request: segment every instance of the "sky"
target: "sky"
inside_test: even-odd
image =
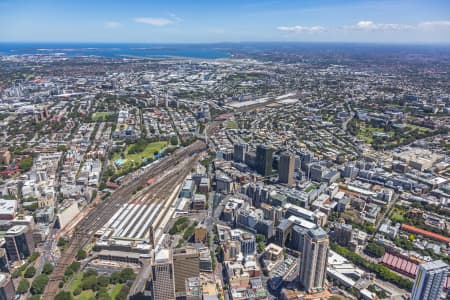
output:
[[[228,42],[277,41],[315,42],[361,42],[384,43],[435,43],[450,44],[450,0],[288,0],[284,1],[256,0],[196,0],[123,0],[0,0],[0,42],[127,42],[150,43],[205,43]]]

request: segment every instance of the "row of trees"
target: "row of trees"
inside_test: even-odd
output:
[[[365,259],[356,253],[346,248],[334,243],[330,244],[332,250],[336,252],[340,255],[348,259],[353,263],[357,265],[362,267],[370,272],[374,273],[383,280],[387,281],[407,290],[411,290],[413,283],[412,281],[401,276],[392,271],[384,265],[378,264]]]
[[[364,251],[369,255],[376,257],[382,257],[385,253],[385,248],[382,246],[374,242],[369,242]]]

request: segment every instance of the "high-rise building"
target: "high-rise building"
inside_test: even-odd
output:
[[[34,245],[32,233],[28,226],[24,225],[15,225],[8,230],[5,235],[6,250],[8,258],[12,262],[25,259],[31,255],[34,251]]]
[[[350,243],[352,239],[353,234],[353,230],[352,225],[343,223],[336,222],[331,238],[340,245],[344,246],[348,246]]]
[[[0,248],[0,272],[3,272],[8,273],[9,271],[9,265],[6,250],[4,248]]]
[[[356,168],[354,164],[350,163],[351,164],[346,164],[344,170],[343,177],[346,178],[352,178],[356,177],[359,170]]]
[[[256,251],[256,242],[255,237],[253,234],[247,233],[243,233],[245,234],[242,234],[240,239],[241,247],[242,254],[245,256],[252,255],[254,255]]]
[[[199,252],[197,248],[187,246],[182,248],[177,248],[173,250],[173,263],[175,283],[175,291],[176,295],[186,292],[185,288],[186,278],[197,277],[200,275],[199,266]]]
[[[233,156],[234,161],[240,163],[244,163],[245,161],[245,155],[248,149],[248,145],[245,143],[239,143],[234,145],[234,149]]]
[[[314,164],[310,166],[309,175],[310,180],[312,181],[321,182],[322,180],[322,178],[325,174],[325,168],[322,166],[318,164]]]
[[[273,153],[274,150],[270,147],[265,145],[258,145],[256,149],[256,161],[255,163],[257,172],[264,176],[268,176],[272,173]]]
[[[11,300],[16,299],[16,294],[13,282],[12,281],[11,276],[7,273],[0,273],[0,299],[5,300]]]
[[[306,233],[304,237],[302,256],[301,258],[299,274],[299,280],[302,287],[307,291],[313,292],[322,290],[324,285],[326,274],[326,267],[328,255],[329,243],[329,239],[327,233],[320,227],[309,229]]]
[[[306,234],[307,230],[306,228],[296,225],[295,224],[292,228],[291,239],[290,243],[290,247],[294,250],[298,251],[302,251],[303,250],[305,234]]]
[[[152,278],[151,282],[152,300],[175,300],[175,288],[174,273],[172,252],[168,249],[162,249],[154,253],[152,264]]]
[[[436,260],[438,261],[434,261],[421,264],[417,273],[412,292],[411,296],[411,300],[420,300],[424,299],[431,300],[436,300],[440,299],[440,294],[442,293],[444,285],[447,279],[447,275],[449,266],[441,260]]]
[[[289,185],[293,185],[294,181],[293,175],[295,163],[295,157],[293,154],[289,153],[285,153],[281,154],[280,158],[279,171],[279,179],[280,183],[284,183]]]

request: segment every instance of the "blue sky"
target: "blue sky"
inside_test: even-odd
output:
[[[125,1],[103,0],[0,0],[0,41],[45,42],[144,42],[155,43],[178,42],[232,42],[255,41],[298,41],[412,43],[450,43],[450,0],[373,0],[369,1],[343,0],[289,0],[283,1],[259,0],[222,0],[199,1],[191,0],[164,1],[154,0],[129,0]]]

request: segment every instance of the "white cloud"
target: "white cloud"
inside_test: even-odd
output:
[[[411,25],[406,24],[386,23],[376,23],[372,21],[368,21],[364,20],[365,21],[360,21],[354,25],[349,26],[345,26],[346,29],[368,30],[374,30],[391,31],[406,30],[413,29],[416,27]]]
[[[170,14],[169,15],[174,23],[178,23],[183,21],[183,19],[179,17],[175,14],[172,13]]]
[[[133,20],[137,23],[139,23],[146,24],[154,26],[160,26],[160,27],[169,25],[181,22],[183,21],[183,19],[172,13],[170,15],[169,13],[169,18],[162,17],[158,18],[150,17],[142,17],[136,18]]]
[[[441,20],[439,21],[428,21],[419,23],[417,26],[420,29],[428,30],[441,29],[450,29],[450,21]]]
[[[325,28],[321,26],[303,26],[298,25],[294,26],[278,26],[276,29],[281,31],[297,33],[316,33],[325,31]]]
[[[108,21],[104,23],[104,28],[109,29],[113,29],[121,27],[122,24],[120,22],[114,21]]]
[[[275,28],[281,31],[295,33],[310,33],[308,34],[326,32],[338,32],[343,31],[350,32],[373,31],[391,32],[400,31],[413,31],[417,32],[422,31],[435,31],[450,30],[450,21],[443,20],[433,21],[426,21],[415,24],[383,23],[378,23],[368,20],[363,20],[354,24],[337,27],[309,26],[303,26],[299,25],[291,26],[279,26]]]
[[[139,23],[146,24],[156,26],[164,26],[169,25],[174,23],[174,21],[170,19],[164,18],[157,18],[139,17],[141,18],[136,18],[133,20],[137,23]]]

